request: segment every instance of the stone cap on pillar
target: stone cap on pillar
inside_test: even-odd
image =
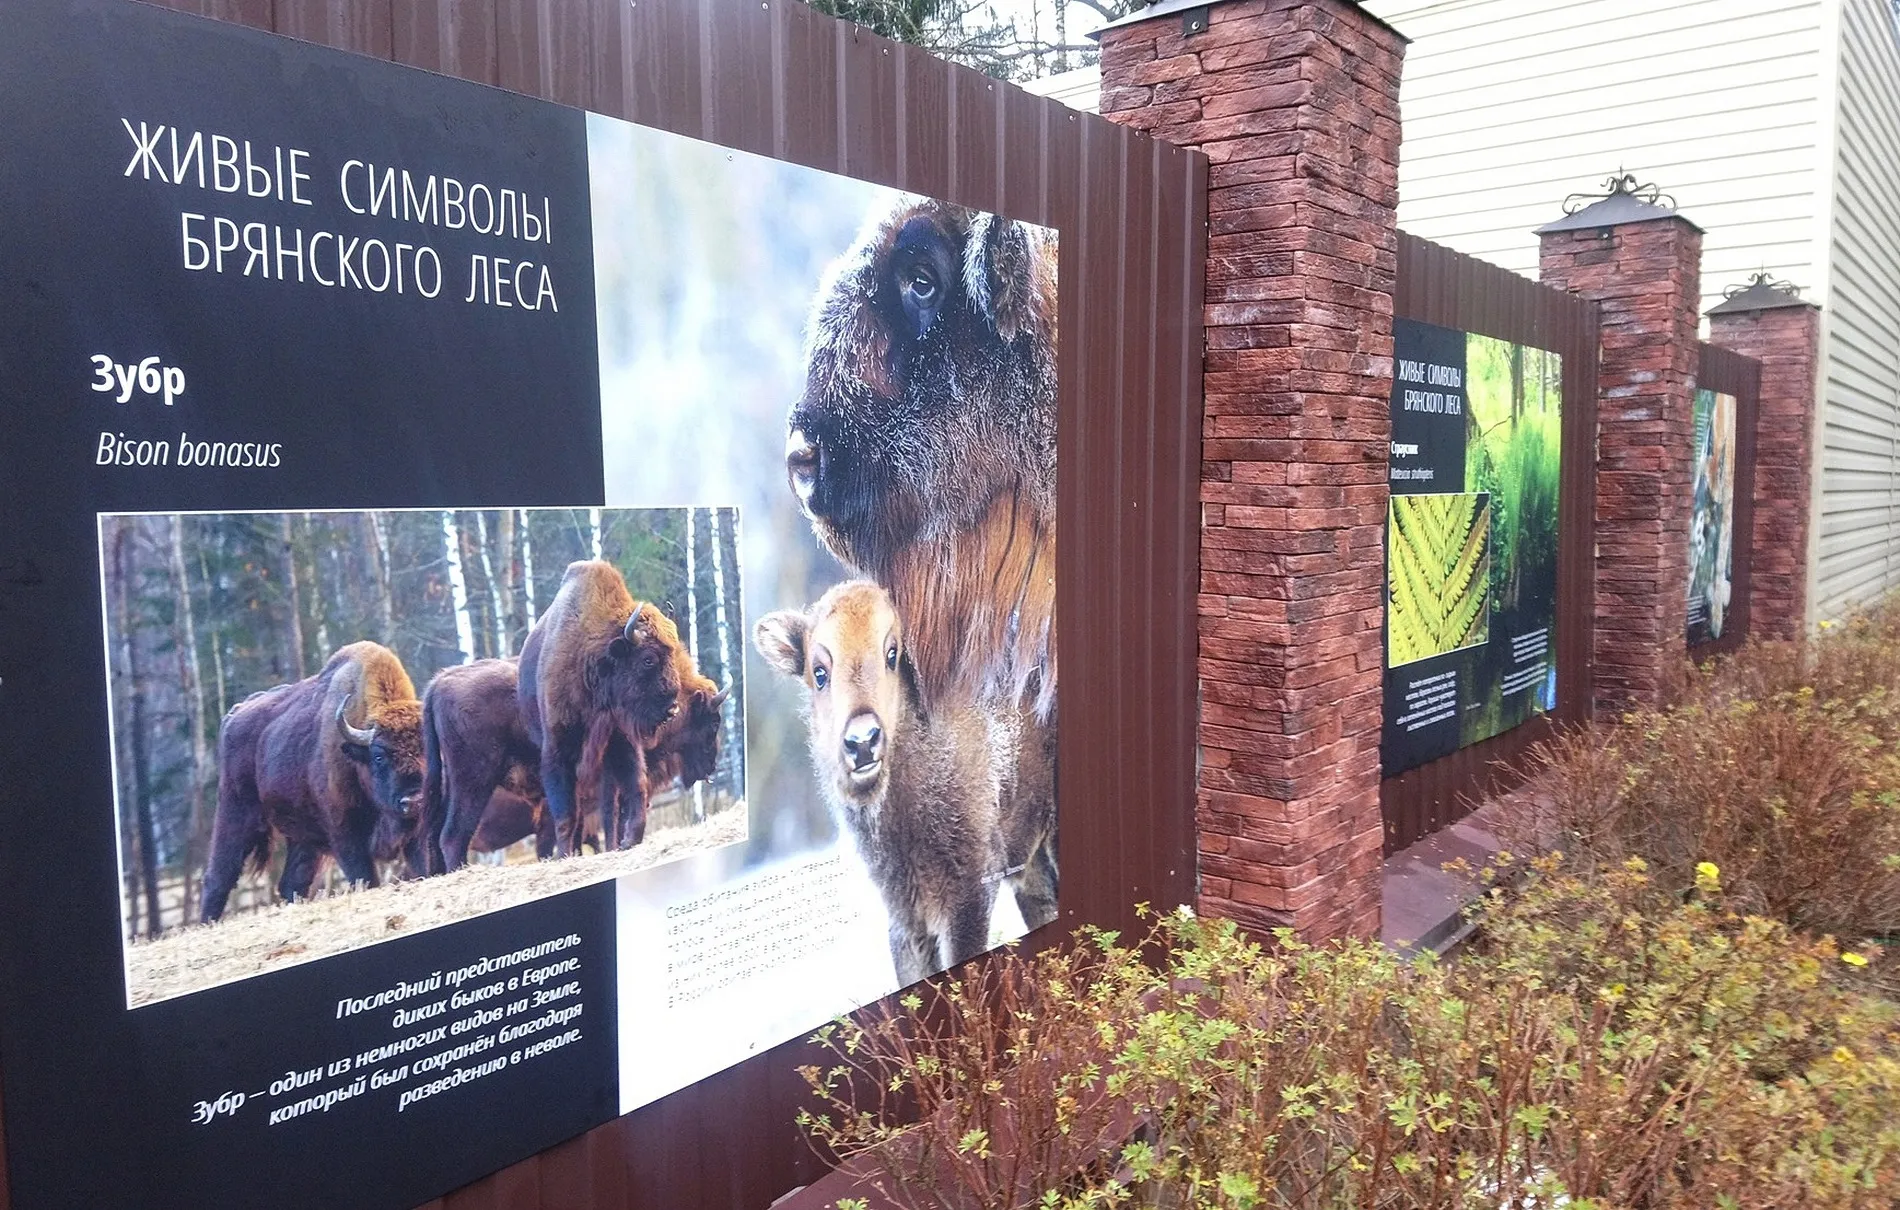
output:
[[[1095,40],[1104,32],[1168,16],[1180,15],[1184,35],[1202,32],[1207,28],[1207,10],[1227,0],[1159,0],[1120,18],[1108,22],[1085,36]],[[1364,7],[1360,0],[1339,0],[1339,2],[1358,10],[1374,23],[1390,31],[1408,44],[1412,41],[1387,22]]]
[[[1765,271],[1753,275],[1747,285],[1727,287],[1724,291],[1724,301],[1705,313],[1710,316],[1760,312],[1765,310],[1794,307],[1819,308],[1819,304],[1799,297],[1800,288],[1790,283],[1775,280]]]
[[[1605,181],[1606,194],[1571,194],[1564,202],[1565,217],[1536,228],[1533,233],[1541,236],[1555,233],[1605,228],[1627,224],[1672,219],[1685,223],[1700,234],[1702,229],[1675,210],[1674,199],[1663,193],[1654,184],[1639,184],[1634,175],[1620,171]]]

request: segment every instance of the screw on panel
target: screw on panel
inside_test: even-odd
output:
[[[1209,28],[1209,6],[1202,6],[1185,10],[1182,14],[1182,35],[1192,35],[1204,32]]]

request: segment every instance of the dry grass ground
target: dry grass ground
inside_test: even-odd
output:
[[[398,882],[373,889],[348,891],[291,904],[282,904],[130,945],[127,950],[129,1001],[134,1007],[283,967],[311,961],[606,880],[746,839],[746,812],[742,806],[721,811],[700,823],[652,830],[644,842],[631,850],[542,862],[496,865],[472,864],[450,875]]]

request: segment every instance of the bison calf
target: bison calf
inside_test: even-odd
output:
[[[986,950],[998,881],[1046,871],[1048,909],[1032,926],[1053,916],[1054,862],[1010,861],[1011,838],[1038,830],[1017,826],[1004,812],[1018,801],[1012,792],[1018,735],[1015,724],[976,707],[926,709],[908,658],[898,614],[887,592],[867,580],[832,587],[810,610],[773,612],[760,620],[753,635],[758,650],[777,672],[803,680],[808,692],[810,750],[820,785],[859,847],[890,915],[889,945],[900,983],[909,984]],[[1053,821],[1036,839],[1053,840]]]
[[[286,839],[287,855],[278,890],[285,901],[307,896],[323,856],[332,854],[349,882],[376,886],[375,859],[390,859],[413,840],[419,830],[422,782],[421,703],[397,655],[374,642],[357,642],[339,649],[316,676],[251,695],[228,712],[220,731],[218,799],[201,902],[201,920],[218,920],[248,857],[261,865],[268,858],[273,831]]]

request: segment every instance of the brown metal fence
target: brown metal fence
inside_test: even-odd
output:
[[[1528,749],[1556,726],[1588,719],[1592,692],[1593,539],[1598,337],[1597,305],[1429,242],[1400,232],[1395,309],[1396,317],[1469,331],[1558,352],[1564,360],[1557,610],[1558,695],[1556,709],[1509,731],[1382,782],[1381,791],[1385,851],[1390,854],[1456,821],[1486,797],[1522,782],[1518,765]]]
[[[1051,226],[1061,231],[1059,599],[1066,650],[1059,762],[1062,772],[1062,923],[1134,927],[1132,904],[1188,902],[1194,891],[1195,656],[1206,159],[824,17],[794,0],[167,0],[168,6],[428,69]],[[757,1210],[823,1171],[792,1125],[802,1086],[794,1067],[817,1057],[799,1040],[429,1204],[442,1210],[589,1210],[601,1207]]]
[[[1696,386],[1736,397],[1733,509],[1732,523],[1735,543],[1732,556],[1731,595],[1721,636],[1692,646],[1691,653],[1698,659],[1734,650],[1745,641],[1751,630],[1751,595],[1757,431],[1759,408],[1761,364],[1753,358],[1705,342],[1698,345],[1699,363]]]

